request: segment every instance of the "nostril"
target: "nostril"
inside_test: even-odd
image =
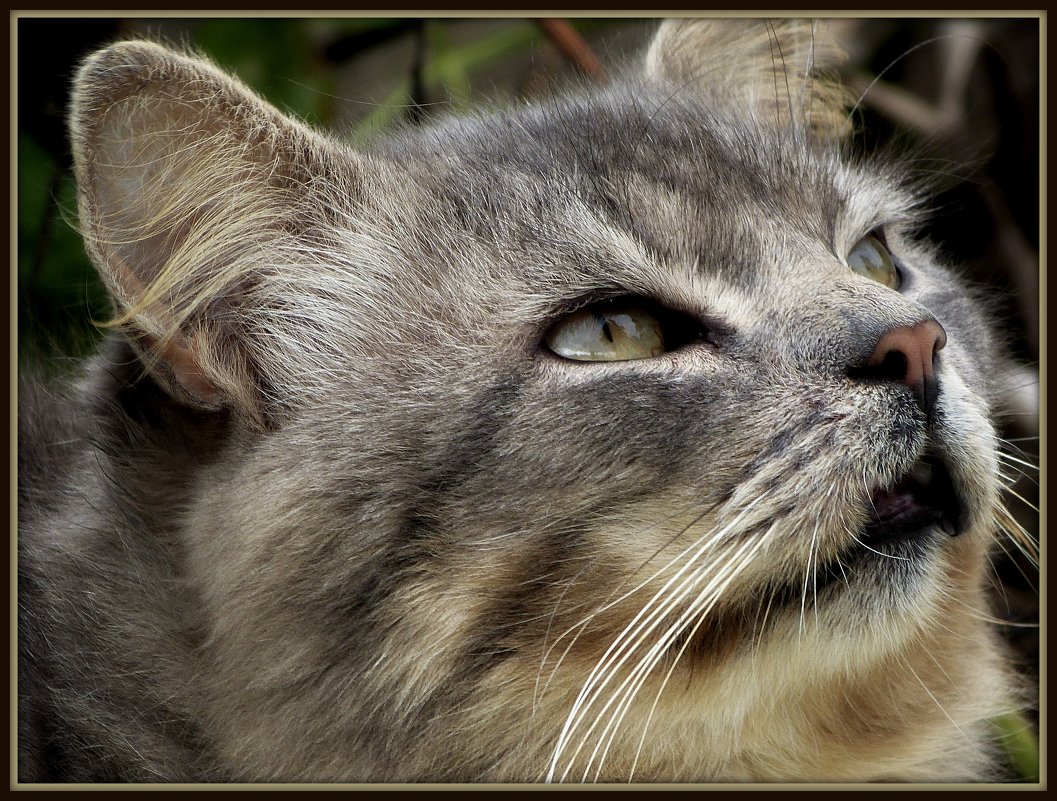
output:
[[[873,364],[872,376],[878,380],[895,381],[902,381],[908,370],[906,354],[899,350],[889,350],[878,364]]]

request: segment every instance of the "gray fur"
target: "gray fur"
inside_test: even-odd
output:
[[[921,198],[890,163],[860,164],[793,104],[778,128],[714,86],[687,86],[655,71],[551,105],[456,120],[398,135],[371,153],[354,153],[281,118],[212,67],[139,42],[96,54],[79,75],[73,125],[85,234],[124,324],[57,399],[27,385],[20,397],[20,777],[26,781],[541,781],[577,691],[640,602],[603,607],[662,567],[653,557],[740,519],[715,554],[740,542],[773,542],[723,594],[676,672],[651,723],[634,778],[665,781],[771,779],[981,779],[992,774],[986,718],[1012,704],[1004,662],[990,631],[964,607],[982,608],[986,551],[995,534],[994,437],[989,423],[999,387],[997,341],[979,305],[928,248],[910,239]],[[910,567],[865,565],[858,583],[806,598],[809,633],[797,638],[813,525],[829,570],[866,516],[864,485],[890,484],[911,466],[928,443],[944,455],[968,508],[968,531],[949,542],[929,541]],[[636,293],[716,324],[717,345],[640,362],[573,365],[540,346],[547,328],[587,296]],[[270,219],[228,222],[241,206],[211,187],[175,230],[151,217],[161,195],[183,189],[126,180],[161,162],[195,174],[178,156],[185,123],[201,133],[230,130],[243,151],[220,142],[217,157],[249,164],[244,193],[259,192]],[[926,420],[905,386],[853,377],[885,330],[935,317],[947,330],[936,419]],[[900,294],[853,273],[840,261],[857,239],[884,224],[909,279]],[[625,781],[658,686],[646,685],[599,776]],[[213,225],[235,240],[173,269],[165,303],[143,300],[186,234],[209,242]],[[116,168],[110,120],[127,113],[132,132]],[[592,613],[561,665],[546,647]],[[761,624],[767,593],[794,599]]]

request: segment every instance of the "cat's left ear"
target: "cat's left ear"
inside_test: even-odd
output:
[[[673,83],[676,88],[704,93],[743,112],[753,113],[761,123],[781,128],[796,127],[808,130],[815,139],[838,140],[850,134],[848,91],[831,77],[833,69],[844,57],[824,22],[798,19],[681,19],[664,21],[646,53],[645,68],[648,77]]]
[[[303,275],[312,246],[327,229],[327,215],[355,196],[363,173],[359,158],[277,111],[239,82],[209,63],[146,41],[128,41],[113,45],[87,58],[74,83],[70,124],[82,237],[114,303],[117,319],[147,371],[178,401],[203,409],[231,408],[259,422],[283,381],[262,354],[275,348],[268,336],[252,335],[255,319],[280,316],[284,298],[270,286],[281,286],[300,263]]]

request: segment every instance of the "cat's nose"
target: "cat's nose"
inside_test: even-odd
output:
[[[931,419],[938,395],[938,382],[934,371],[936,355],[946,344],[946,332],[936,320],[928,320],[912,325],[895,327],[883,332],[866,362],[866,374],[875,379],[897,381],[910,388],[925,414]]]

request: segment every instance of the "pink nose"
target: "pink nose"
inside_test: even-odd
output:
[[[935,354],[946,345],[946,335],[942,326],[935,320],[929,320],[910,326],[901,326],[888,330],[879,338],[871,355],[867,361],[867,366],[873,368],[887,378],[901,382],[911,389],[925,412],[930,415],[939,391],[933,365]]]

